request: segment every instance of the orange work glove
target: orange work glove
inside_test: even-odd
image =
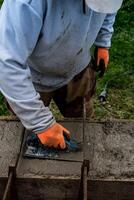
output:
[[[95,56],[95,61],[96,69],[97,71],[101,71],[100,72],[99,76],[102,77],[104,74],[107,68],[109,61],[109,50],[107,48],[101,47],[96,47],[95,51],[95,55],[94,58]]]
[[[38,134],[37,135],[42,144],[46,146],[51,147],[64,149],[66,148],[65,139],[64,141],[64,137],[63,133],[64,134],[69,138],[70,138],[70,132],[65,128],[59,124],[57,123],[56,123],[49,128],[43,132]]]

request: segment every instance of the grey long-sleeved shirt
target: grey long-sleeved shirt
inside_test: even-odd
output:
[[[0,16],[0,91],[4,94],[15,113],[16,113],[26,128],[35,132],[36,133],[43,131],[53,123],[56,122],[48,107],[45,107],[39,96],[38,91],[53,91],[69,82],[72,78],[86,67],[90,60],[90,55],[89,50],[93,44],[104,47],[110,47],[111,43],[111,38],[113,31],[113,26],[115,19],[115,13],[111,14],[104,14],[95,12],[88,8],[86,14],[83,13],[82,4],[83,0],[5,0],[1,9]]]

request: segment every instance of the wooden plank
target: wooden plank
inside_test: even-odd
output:
[[[18,179],[17,184],[19,196],[19,200],[60,200],[78,200],[78,192],[79,186],[80,184],[79,179],[71,179],[71,180],[66,178],[64,179],[63,177],[58,179],[55,177],[48,179]]]
[[[8,116],[0,116],[0,121],[6,121],[11,122],[11,121],[15,122],[19,122],[20,121],[18,117],[13,115],[14,116],[10,115]]]
[[[129,181],[128,182],[124,180],[125,181],[99,181],[95,180],[97,181],[89,181],[88,184],[88,200],[133,200],[134,198],[134,180],[133,182]]]
[[[80,180],[78,179],[72,179],[62,178],[50,177],[52,178],[42,179],[19,179],[17,180],[17,184],[19,196],[19,200],[45,200],[78,200],[78,193],[80,184]],[[134,182],[112,181],[89,181],[88,184],[88,200],[133,200],[134,198]]]

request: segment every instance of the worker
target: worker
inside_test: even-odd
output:
[[[54,100],[64,117],[82,117],[82,106],[83,98],[85,98],[86,103],[87,117],[93,116],[91,103],[91,99],[93,95],[95,86],[95,70],[91,63],[91,47],[95,44],[95,59],[94,66],[101,70],[103,60],[103,73],[109,62],[109,49],[111,45],[111,39],[113,32],[113,26],[116,14],[121,5],[122,0],[63,0],[5,0],[0,11],[0,90],[5,97],[13,111],[21,121],[25,128],[35,133],[43,145],[56,148],[65,149],[66,145],[64,138],[64,134],[70,138],[70,131],[58,123],[56,121],[52,113],[49,109],[50,99]]]

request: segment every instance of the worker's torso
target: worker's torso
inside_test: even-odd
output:
[[[62,86],[67,82],[75,75],[81,71],[87,65],[90,60],[90,56],[89,49],[93,44],[101,27],[106,15],[98,13],[91,11],[87,6],[86,14],[83,13],[83,0],[46,0],[46,4],[44,14],[44,19],[42,28],[38,42],[28,62],[29,66],[30,66],[33,79],[33,81],[38,89],[41,90],[40,88],[47,90],[52,90]]]

